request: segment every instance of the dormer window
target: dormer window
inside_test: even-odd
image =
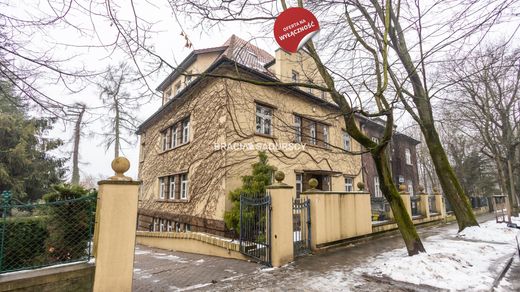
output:
[[[164,100],[165,102],[169,100],[170,98],[171,100],[171,94],[172,96],[171,91],[171,89],[169,89],[165,91],[164,96],[165,97]]]
[[[193,78],[193,76],[191,76],[192,72],[190,71],[185,74],[189,74],[185,77],[185,83],[187,86],[190,82],[191,84],[191,82]]]
[[[299,80],[299,73],[293,70],[292,69],[292,73],[291,78],[293,82],[298,82]]]
[[[181,90],[181,84],[179,83],[178,82],[175,86],[175,95],[177,95]]]

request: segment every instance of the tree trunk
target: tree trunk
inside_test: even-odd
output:
[[[373,158],[375,163],[379,178],[381,191],[390,205],[394,216],[394,219],[405,243],[409,256],[415,255],[421,252],[426,252],[424,247],[403,201],[398,190],[393,181],[386,152],[384,150],[375,151],[371,152]]]
[[[82,120],[85,110],[86,105],[82,104],[81,104],[79,110],[78,117],[75,124],[74,133],[73,157],[73,169],[72,173],[71,184],[75,184],[78,185],[80,181],[79,166],[79,147],[81,135],[81,126]]]
[[[467,227],[474,226],[478,226],[478,223],[472,209],[469,199],[462,188],[454,171],[450,164],[446,153],[442,145],[437,132],[432,121],[431,125],[423,119],[421,128],[435,168],[435,170],[444,193],[451,206],[457,220],[458,226],[460,231]]]
[[[115,158],[119,157],[120,143],[120,114],[119,101],[117,97],[118,96],[114,96],[114,100],[115,118],[115,123],[114,128],[115,132],[114,145],[115,150],[114,152]]]

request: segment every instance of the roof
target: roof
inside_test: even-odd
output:
[[[183,71],[196,61],[198,55],[216,52],[222,52],[214,63],[215,63],[222,58],[226,58],[248,67],[270,75],[274,75],[265,68],[267,64],[274,62],[275,58],[266,51],[240,38],[233,34],[222,46],[196,50],[192,51],[179,65],[179,66],[170,73],[159,85],[156,90],[160,91],[164,91],[168,85],[172,83]]]

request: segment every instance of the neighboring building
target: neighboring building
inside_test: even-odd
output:
[[[387,149],[390,155],[389,156],[393,180],[396,185],[403,184],[407,186],[410,195],[414,195],[418,194],[419,182],[416,147],[421,142],[413,138],[404,134],[395,131]],[[369,153],[362,154],[363,172],[363,177],[366,187],[375,199],[383,196],[379,187],[379,180],[373,159]],[[380,119],[361,119],[362,130],[374,141],[379,141],[383,135],[385,122]]]
[[[253,85],[236,79],[254,80],[258,82],[304,82],[321,84],[322,80],[314,66],[314,62],[305,54],[289,54],[279,49],[274,56],[233,35],[223,46],[194,51],[179,65],[180,69],[173,72],[159,85],[158,90],[163,93],[163,105],[137,129],[141,139],[139,178],[143,183],[141,188],[138,226],[139,230],[189,230],[225,234],[224,212],[232,207],[227,194],[241,185],[241,176],[251,173],[251,164],[258,160],[258,150],[249,147],[289,143],[293,144],[268,150],[269,163],[286,174],[284,182],[295,187],[295,196],[308,188],[308,179],[318,178],[320,190],[351,191],[362,178],[361,156],[347,154],[342,150],[359,151],[361,147],[344,132],[344,121],[338,113],[337,106],[331,102],[330,97],[320,91],[304,88]],[[230,76],[234,79],[216,77],[223,75]],[[305,149],[298,148],[303,144],[307,144]]]

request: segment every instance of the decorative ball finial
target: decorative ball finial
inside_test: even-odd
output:
[[[418,188],[419,192],[422,193],[424,192],[425,188],[421,185],[419,185]]]
[[[315,178],[311,178],[309,181],[309,185],[311,189],[316,189],[316,188],[318,185],[318,180]]]
[[[407,190],[407,186],[403,184],[400,184],[399,187],[399,191],[402,192],[408,191]]]
[[[362,183],[361,181],[357,183],[357,186],[360,191],[363,191],[365,189],[365,185],[363,181]]]
[[[276,171],[274,175],[275,180],[280,184],[284,180],[285,176],[284,172],[280,171]]]
[[[111,180],[124,180],[129,181],[133,180],[131,178],[124,175],[125,172],[129,170],[130,166],[130,163],[128,159],[120,156],[121,157],[117,157],[112,161],[111,166],[115,173],[115,174],[116,175],[109,178]]]
[[[435,193],[439,193],[439,191],[438,187],[433,187],[433,192]]]

